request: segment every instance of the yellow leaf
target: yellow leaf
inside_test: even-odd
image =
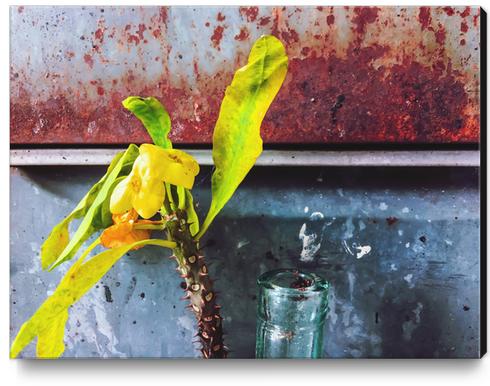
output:
[[[215,127],[213,137],[213,159],[216,168],[212,177],[212,202],[206,218],[197,236],[198,240],[205,232],[215,217],[228,201],[252,167],[262,151],[262,140],[260,136],[260,127],[263,119],[269,107],[279,90],[286,76],[288,60],[283,44],[276,38],[272,36],[262,36],[255,43],[251,50],[247,65],[236,71],[231,85],[227,88],[221,106],[218,120]]]
[[[99,281],[120,258],[131,249],[147,245],[155,245],[170,248],[175,248],[176,244],[170,241],[157,239],[149,239],[105,251],[94,256],[84,263],[85,258],[94,247],[98,245],[99,240],[93,243],[70,268],[61,281],[55,291],[40,307],[29,320],[22,325],[12,345],[10,353],[11,358],[15,358],[35,337],[41,337],[42,348],[41,352],[55,353],[60,356],[63,352],[59,340],[50,347],[44,346],[47,338],[57,336],[60,332],[61,326],[53,330],[54,325],[62,323],[63,313],[68,312],[68,308],[76,302],[93,286]]]
[[[65,348],[64,341],[64,335],[66,323],[68,319],[68,311],[66,310],[61,312],[50,326],[40,334],[39,333],[36,349],[36,356],[40,358],[50,359],[57,358],[63,353]]]

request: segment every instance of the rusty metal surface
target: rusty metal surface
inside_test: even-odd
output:
[[[11,32],[11,87],[10,128],[12,144],[119,144],[148,141],[148,137],[138,122],[121,108],[120,102],[129,94],[158,96],[169,110],[173,123],[172,139],[178,143],[209,143],[223,93],[235,70],[245,63],[247,54],[254,40],[263,34],[274,34],[284,42],[290,59],[288,76],[263,125],[263,136],[266,143],[367,143],[371,142],[432,143],[479,142],[480,9],[476,7],[219,7],[15,7],[10,8]]]

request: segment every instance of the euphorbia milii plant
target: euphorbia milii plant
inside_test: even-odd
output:
[[[64,351],[64,334],[69,308],[99,281],[126,252],[153,245],[171,249],[181,276],[185,281],[185,297],[197,319],[198,334],[203,358],[226,358],[228,350],[223,341],[222,318],[204,256],[199,246],[202,238],[216,216],[231,197],[252,167],[262,151],[260,128],[263,118],[285,79],[288,60],[282,43],[273,36],[262,36],[253,45],[246,65],[235,72],[231,85],[227,87],[213,135],[213,159],[215,168],[212,178],[212,201],[206,217],[201,226],[195,210],[191,191],[195,177],[199,172],[199,165],[193,157],[181,150],[173,149],[168,136],[171,129],[171,120],[166,110],[156,98],[130,96],[122,104],[144,124],[154,144],[131,145],[113,159],[105,175],[96,183],[68,216],[54,227],[41,248],[41,264],[43,268],[51,270],[75,257],[92,235],[102,232],[81,254],[65,275],[54,292],[22,326],[11,347],[11,356],[16,357],[33,339],[37,338],[36,355],[45,358],[58,358]],[[166,230],[167,239],[150,238],[153,230]],[[82,219],[74,234],[70,235],[68,227],[73,219]],[[91,257],[90,253],[98,244],[108,249]]]

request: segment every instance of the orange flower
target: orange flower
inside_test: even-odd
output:
[[[114,214],[112,217],[114,224],[105,230],[101,235],[101,242],[104,247],[109,248],[114,248],[151,238],[150,237],[151,231],[146,229],[134,229],[136,224],[152,224],[159,223],[158,221],[142,220],[138,220],[138,213],[133,209],[132,209],[122,214]],[[135,247],[134,250],[141,248],[142,247]]]

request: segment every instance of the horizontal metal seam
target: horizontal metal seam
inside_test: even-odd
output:
[[[429,151],[386,151],[382,150],[372,151],[301,151],[279,150],[265,150],[257,161],[257,166],[383,166],[387,167],[406,166],[418,167],[443,166],[472,167],[480,167],[480,152],[475,150]],[[114,155],[124,149],[20,149],[10,150],[10,166],[24,166],[49,165],[53,166],[72,165],[105,165],[109,164]],[[212,165],[212,155],[210,150],[184,149],[189,153],[202,165]]]

